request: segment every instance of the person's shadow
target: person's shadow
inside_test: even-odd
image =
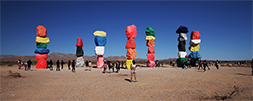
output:
[[[253,76],[249,74],[238,73],[234,73],[237,75],[248,76]]]
[[[129,79],[125,79],[126,81],[131,82],[131,80]]]

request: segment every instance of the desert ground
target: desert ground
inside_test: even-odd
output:
[[[64,65],[64,69],[60,71],[55,71],[55,66],[54,66],[54,71],[49,71],[48,69],[42,70],[36,70],[34,64],[32,67],[32,71],[19,70],[17,64],[12,66],[1,66],[0,69],[1,83],[0,101],[9,100],[223,100],[240,100],[248,101],[253,100],[253,85],[250,67],[222,67],[218,70],[213,66],[205,73],[201,70],[196,69],[195,67],[187,69],[169,66],[157,68],[141,67],[143,68],[138,67],[137,72],[137,82],[129,82],[130,78],[130,70],[125,69],[121,69],[119,73],[109,73],[103,74],[101,69],[94,68],[90,71],[84,71],[84,67],[77,67],[75,73],[67,69],[67,65]],[[21,77],[14,77],[9,75],[9,69],[14,73],[20,73]]]

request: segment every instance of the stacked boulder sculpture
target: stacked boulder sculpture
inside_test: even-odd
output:
[[[76,63],[76,67],[83,67],[84,65],[84,61],[83,57],[84,53],[83,48],[82,50],[83,44],[82,39],[78,37],[77,39],[76,48],[76,57],[77,55]]]
[[[181,64],[186,62],[188,61],[187,56],[186,50],[185,47],[186,42],[185,41],[187,40],[187,36],[186,33],[188,33],[188,28],[184,26],[180,26],[176,31],[176,33],[180,34],[179,35],[178,40],[179,42],[177,48],[178,46],[178,52],[179,50],[178,54],[178,58],[179,57],[176,62],[177,62],[177,66],[180,67],[181,67],[185,64]]]
[[[97,68],[103,68],[104,64],[104,57],[103,57],[105,49],[105,46],[107,42],[106,37],[106,32],[102,31],[96,31],[92,34],[95,35],[95,39],[94,39],[96,47],[95,48],[95,53],[97,56]]]
[[[136,26],[134,25],[130,25],[132,26],[127,26],[126,31],[126,36],[128,39],[125,47],[127,50],[126,58],[127,56],[126,67],[128,69],[130,69],[130,67],[132,63],[132,62],[135,58],[135,57],[137,54],[137,52],[135,48],[136,48],[136,44],[134,38],[136,37],[137,33]]]
[[[33,52],[36,53],[36,59],[38,60],[36,65],[36,69],[45,69],[47,68],[47,64],[46,59],[48,58],[48,54],[50,51],[51,50],[47,49],[47,45],[50,41],[48,37],[47,39],[47,31],[45,27],[41,25],[40,25],[36,27],[37,31],[36,40],[36,45],[37,49]]]
[[[192,52],[188,55],[188,58],[192,59],[190,61],[191,66],[194,66],[192,67],[196,66],[196,61],[199,61],[197,60],[201,58],[201,57],[198,51],[199,51],[200,47],[199,45],[201,41],[200,39],[200,35],[199,31],[192,31],[191,34],[191,39],[189,44],[190,44],[189,50]]]
[[[149,67],[154,67],[155,66],[155,62],[154,61],[155,57],[154,53],[155,53],[154,47],[155,43],[154,44],[155,38],[155,32],[153,28],[151,27],[147,27],[146,30],[146,36],[145,40],[147,41],[146,44],[147,47],[148,45],[148,52],[147,56],[148,60],[147,65]]]

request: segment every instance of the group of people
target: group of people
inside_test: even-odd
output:
[[[155,62],[155,68],[160,68],[158,67],[163,66],[163,63],[162,63],[157,60]]]
[[[22,69],[24,67],[26,71],[29,71],[31,69],[32,61],[29,59],[27,62],[25,61],[22,62],[19,58],[18,63],[18,69]]]
[[[208,62],[206,60],[202,61],[201,59],[196,62],[196,67],[198,67],[198,71],[199,70],[203,68],[204,72],[206,72],[206,67],[207,67],[209,71],[210,69],[208,65]],[[182,62],[183,66],[182,69],[184,69],[191,68],[190,61],[186,61],[186,60]],[[220,61],[216,60],[215,65],[218,70],[219,68],[219,62]]]
[[[115,66],[117,70],[116,72],[117,74],[120,70],[120,62],[118,61],[115,62],[117,63],[112,63],[114,62],[104,60],[104,67],[103,65],[104,69],[103,73],[105,74],[108,67],[109,71],[110,74],[111,72],[111,68],[113,71],[114,73],[114,66]],[[136,82],[137,82],[136,77],[136,71],[137,67],[135,63],[135,60],[133,60],[130,68],[131,70],[131,78],[130,82]],[[133,81],[133,76],[135,80],[136,81]],[[123,64],[122,65],[123,67]]]
[[[103,65],[104,69],[103,73],[106,73],[107,67],[109,71],[110,74],[111,72],[111,68],[112,70],[113,73],[115,68],[116,68],[116,72],[117,74],[120,70],[120,64],[123,68],[123,63],[119,64],[121,63],[117,60],[116,62],[106,61],[105,59],[104,63],[104,67]]]

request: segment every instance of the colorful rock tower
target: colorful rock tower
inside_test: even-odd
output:
[[[95,35],[95,39],[94,39],[96,47],[95,48],[95,53],[97,56],[97,68],[103,68],[104,64],[104,57],[103,57],[105,49],[105,46],[107,42],[106,37],[106,32],[102,31],[96,31],[92,34]]]
[[[154,47],[155,43],[154,44],[155,38],[155,32],[153,28],[151,27],[147,27],[146,30],[146,36],[145,40],[147,41],[146,44],[147,47],[148,45],[148,52],[147,56],[148,60],[147,65],[149,67],[154,67],[155,66],[155,62],[154,61],[155,57],[154,53],[155,53]]]
[[[181,63],[184,63],[188,61],[187,56],[186,50],[185,47],[186,42],[185,41],[187,40],[187,36],[186,33],[188,33],[188,28],[184,26],[180,26],[177,30],[177,31],[175,32],[179,34],[178,41],[179,41],[178,46],[177,45],[179,51],[178,53],[178,57],[179,57],[176,62],[177,62],[177,66],[179,67],[183,67],[185,65]]]
[[[84,61],[83,57],[84,53],[83,48],[82,50],[83,44],[82,39],[78,37],[77,39],[76,48],[76,57],[77,55],[76,63],[76,67],[83,67],[84,65]]]
[[[36,65],[36,69],[45,69],[47,68],[47,64],[46,59],[48,58],[48,54],[50,51],[51,50],[47,49],[47,45],[50,41],[48,37],[47,39],[47,31],[45,27],[41,25],[40,25],[36,27],[37,31],[36,40],[36,45],[37,49],[33,52],[36,53],[36,58],[38,61]]]
[[[200,47],[199,45],[201,41],[200,38],[201,35],[200,35],[199,31],[192,31],[191,35],[191,39],[189,44],[190,44],[189,50],[192,52],[188,55],[188,58],[190,58],[190,62],[191,66],[195,67],[196,65],[196,61],[201,58],[201,56],[198,51],[199,51]]]
[[[137,52],[135,48],[136,48],[136,44],[134,39],[137,35],[137,33],[136,26],[134,25],[130,25],[132,26],[127,26],[126,31],[126,36],[128,39],[125,47],[127,50],[126,58],[127,56],[126,67],[128,69],[130,69],[132,62],[135,58],[135,57],[137,54]]]

